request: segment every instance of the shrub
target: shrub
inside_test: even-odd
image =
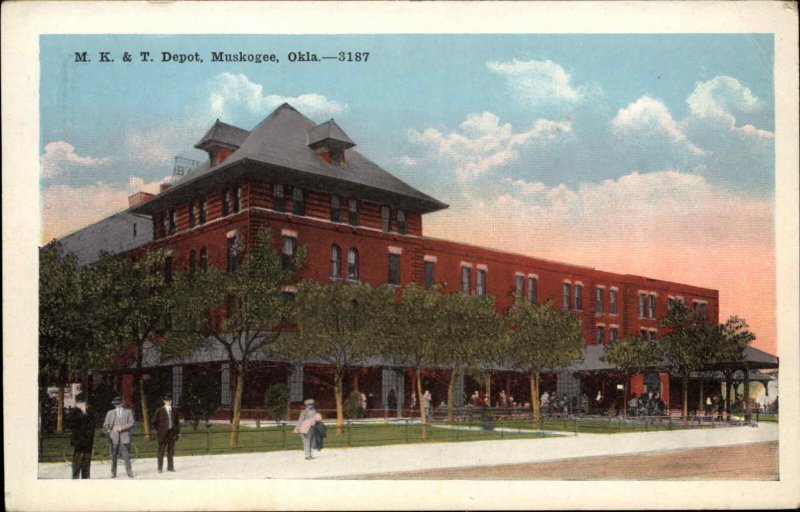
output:
[[[266,390],[264,398],[264,404],[266,411],[270,413],[276,424],[286,417],[289,403],[289,392],[287,386],[283,384],[273,384]]]

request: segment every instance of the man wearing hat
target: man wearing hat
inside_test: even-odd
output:
[[[178,413],[172,406],[172,394],[165,394],[163,401],[163,405],[157,409],[152,422],[153,427],[157,430],[158,442],[158,471],[160,474],[163,470],[163,462],[165,450],[167,455],[167,470],[171,472],[175,471],[173,462],[174,450],[174,446],[179,437],[180,429],[180,423]]]
[[[118,457],[121,451],[123,456],[126,472],[129,478],[133,478],[134,474],[132,469],[130,457],[130,450],[131,436],[130,432],[134,425],[134,419],[132,411],[126,408],[123,403],[122,399],[118,396],[111,401],[114,408],[107,412],[103,426],[103,431],[109,436],[110,446],[110,452],[112,464],[111,471],[111,477],[115,479],[116,475]]]
[[[312,399],[308,399],[304,401],[304,410],[300,413],[294,432],[301,436],[306,460],[312,459],[310,433],[313,426],[316,422],[315,416],[316,418],[315,401]]]

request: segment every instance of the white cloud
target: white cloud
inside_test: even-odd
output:
[[[686,148],[694,155],[702,155],[704,151],[689,141],[665,105],[660,101],[647,96],[642,96],[635,102],[619,110],[617,114],[612,120],[612,129],[619,135],[636,139],[656,137],[663,137],[672,144]]]
[[[46,144],[44,149],[45,151],[40,160],[41,162],[42,173],[45,178],[51,178],[59,175],[69,170],[84,167],[95,167],[106,163],[110,161],[109,157],[97,158],[77,155],[74,146],[64,141],[57,141]]]
[[[347,111],[348,105],[327,98],[317,93],[308,93],[293,97],[264,93],[264,87],[249,80],[246,75],[223,72],[212,78],[209,102],[211,113],[217,117],[231,119],[236,117],[236,112],[243,109],[248,113],[265,114],[284,103],[288,103],[306,115],[313,118],[339,115]]]
[[[460,180],[468,180],[487,173],[496,168],[501,167],[519,158],[519,149],[535,141],[551,141],[572,130],[569,122],[559,122],[543,119],[536,120],[528,131],[515,132],[511,124],[507,123],[501,124],[499,119],[494,113],[484,112],[479,114],[470,114],[457,131],[446,133],[434,128],[428,128],[422,131],[412,130],[408,132],[410,141],[426,148],[434,153],[436,158],[444,160],[447,166],[453,169]]]
[[[580,101],[588,90],[584,87],[575,87],[572,83],[572,78],[560,65],[550,60],[534,60],[522,61],[515,59],[508,62],[491,61],[486,63],[489,69],[503,76],[512,92],[519,98],[526,101],[534,106],[545,104],[561,102],[574,103]]]
[[[736,78],[720,74],[711,80],[703,82],[697,82],[694,90],[686,100],[693,115],[702,116],[729,115],[736,111],[751,113],[761,108],[762,103],[747,87],[742,85]]]

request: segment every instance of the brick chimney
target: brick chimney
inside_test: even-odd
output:
[[[163,192],[171,187],[171,184],[167,183],[161,183],[160,186],[159,192]]]
[[[128,200],[129,204],[129,208],[137,206],[155,197],[156,195],[141,191],[129,196]]]

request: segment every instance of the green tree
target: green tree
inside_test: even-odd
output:
[[[495,301],[493,297],[460,293],[444,294],[439,306],[435,329],[437,339],[435,359],[442,365],[451,368],[448,390],[447,410],[449,422],[453,420],[455,381],[465,374],[479,371],[480,367],[495,354],[497,344],[502,344],[504,340],[504,326],[502,320],[495,310]]]
[[[725,405],[727,416],[730,419],[731,390],[733,386],[733,375],[736,370],[730,363],[736,363],[744,360],[744,349],[756,340],[756,335],[749,330],[749,326],[743,318],[733,315],[727,321],[719,326],[720,334],[718,341],[718,346],[715,352],[715,362],[721,370],[726,381],[726,390]]]
[[[172,311],[173,329],[167,332],[167,337],[161,348],[164,355],[179,356],[197,350],[206,350],[216,353],[221,350],[226,356],[231,368],[236,374],[230,437],[230,447],[238,447],[238,434],[241,417],[241,408],[246,372],[250,363],[256,355],[264,355],[285,333],[285,323],[291,315],[292,305],[291,294],[287,289],[288,284],[295,280],[305,256],[305,249],[301,247],[293,258],[286,258],[276,249],[271,230],[262,228],[256,235],[248,252],[244,254],[239,268],[232,268],[230,272],[223,272],[216,268],[176,273],[173,289],[174,305]],[[244,248],[243,242],[234,249],[241,255]]]
[[[89,323],[96,338],[101,341],[103,349],[95,352],[94,357],[98,364],[108,368],[119,364],[131,347],[135,347],[134,387],[138,394],[138,402],[145,440],[149,440],[150,416],[148,401],[147,386],[143,385],[143,360],[146,343],[155,339],[160,332],[169,326],[169,313],[172,303],[170,270],[163,267],[169,263],[163,253],[152,251],[139,258],[132,260],[116,255],[102,254],[99,260],[86,271],[86,287],[91,303],[91,313]]]
[[[336,284],[322,284],[306,280],[298,286],[294,317],[298,330],[293,339],[284,339],[276,350],[290,359],[298,361],[319,360],[328,364],[333,370],[333,384],[337,415],[337,435],[343,433],[343,379],[348,369],[362,364],[368,357],[378,355],[378,340],[388,331],[387,320],[391,318],[395,295],[392,289],[384,287],[374,288],[362,283]]]
[[[289,390],[285,384],[273,384],[266,390],[264,400],[265,409],[270,413],[277,425],[286,416],[290,402],[289,397]]]
[[[194,431],[196,430],[200,421],[208,421],[215,413],[220,402],[220,385],[219,372],[215,371],[204,371],[194,371],[189,375],[181,397],[182,408],[185,410],[192,423]]]
[[[606,347],[605,352],[601,359],[616,367],[618,371],[623,377],[623,416],[627,415],[627,395],[628,383],[631,377],[659,364],[662,358],[660,344],[636,337],[628,337],[615,340],[612,344]]]
[[[87,306],[83,276],[79,270],[77,260],[73,255],[65,254],[60,244],[54,241],[40,250],[39,255],[39,369],[42,385],[45,389],[51,383],[56,385],[58,389],[55,411],[55,431],[61,433],[64,427],[64,388],[70,379],[85,377],[90,371],[90,362],[88,356],[92,349],[92,343],[96,338],[92,337],[86,318],[91,311]]]
[[[516,305],[510,309],[507,319],[509,342],[508,352],[510,365],[529,374],[533,422],[538,423],[541,418],[539,385],[541,372],[565,368],[582,358],[584,342],[581,332],[581,324],[579,319],[568,312],[554,309],[550,301],[541,305],[518,301]]]
[[[439,322],[439,308],[444,296],[438,287],[423,287],[411,283],[403,290],[401,299],[394,308],[394,318],[388,324],[394,328],[390,335],[383,337],[382,354],[393,359],[397,363],[413,368],[416,375],[416,388],[413,392],[417,394],[421,423],[421,434],[423,439],[427,439],[427,421],[423,400],[422,377],[421,373],[424,368],[430,367],[436,362],[439,354],[437,329]]]

